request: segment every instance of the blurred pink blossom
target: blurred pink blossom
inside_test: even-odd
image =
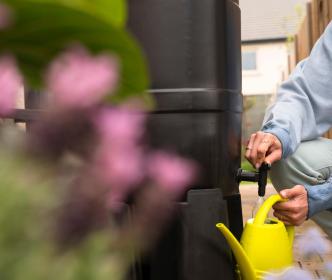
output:
[[[299,253],[305,258],[309,258],[314,255],[318,254],[319,255],[323,255],[329,252],[330,248],[329,244],[325,238],[322,235],[316,228],[309,228],[303,235],[299,237],[297,241],[297,245],[299,249]]]
[[[22,85],[22,77],[16,65],[15,59],[9,56],[5,56],[0,58],[0,116],[6,116],[14,110],[15,106],[16,99],[19,89]]]
[[[125,145],[130,145],[136,143],[140,140],[144,133],[144,128],[146,116],[141,112],[135,109],[129,108],[123,106],[117,108],[109,109],[105,109],[99,113],[96,119],[96,125],[103,143],[107,144],[124,146]]]
[[[159,151],[152,154],[149,159],[148,164],[148,173],[153,181],[159,186],[168,190],[176,195],[174,196],[181,195],[185,189],[189,188],[189,184],[193,182],[197,171],[197,167],[193,162],[168,153]]]
[[[82,47],[77,47],[66,52],[57,57],[51,64],[46,74],[46,79],[48,90],[54,95],[54,99],[57,104],[62,107],[87,107],[99,103],[104,96],[114,91],[118,80],[118,66],[115,59],[105,53],[97,56],[92,56],[87,50]]]
[[[268,275],[264,277],[264,280],[314,280],[314,278],[312,274],[309,271],[305,270],[295,267],[291,267],[286,269],[280,273],[271,275]]]
[[[103,148],[99,149],[94,166],[94,173],[103,184],[109,185],[110,189],[110,198],[109,200],[111,204],[116,202],[123,202],[129,193],[139,186],[145,175],[144,168],[144,164],[143,151],[138,147],[133,146],[123,149],[119,149],[112,147],[103,146]]]
[[[328,275],[328,276],[332,278],[332,261],[327,261],[329,262],[326,262],[324,266],[325,270]]]
[[[11,25],[13,21],[13,17],[12,10],[5,4],[0,2],[0,30],[1,30],[5,29]]]

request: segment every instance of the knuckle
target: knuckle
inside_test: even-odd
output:
[[[250,154],[249,154],[246,156],[249,161],[252,162],[253,160],[253,156]]]
[[[260,146],[259,146],[257,150],[257,153],[260,155],[264,155],[266,151],[266,149],[264,147]]]
[[[294,188],[294,191],[302,191],[303,190],[302,186],[298,185],[297,184]]]
[[[295,221],[296,219],[296,215],[294,214],[289,214],[288,217],[291,221]]]
[[[268,139],[273,140],[274,140],[275,137],[276,139],[276,136],[270,133],[266,133],[266,137],[268,137]]]
[[[292,218],[293,218],[294,221],[298,221],[301,217],[301,215],[299,214],[294,214]]]

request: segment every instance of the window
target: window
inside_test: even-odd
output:
[[[243,52],[242,55],[242,70],[248,71],[255,70],[257,69],[256,60],[256,52],[252,51],[250,52]]]

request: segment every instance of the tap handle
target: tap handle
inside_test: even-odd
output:
[[[258,176],[258,194],[260,197],[264,197],[265,196],[266,188],[267,181],[268,171],[271,167],[271,165],[266,163],[263,163],[259,169]]]
[[[239,184],[242,181],[257,182],[259,179],[259,174],[257,172],[253,172],[241,169],[240,167],[237,172],[237,176],[236,177]]]

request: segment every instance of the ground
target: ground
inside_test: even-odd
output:
[[[311,271],[316,279],[323,279],[325,275],[323,268],[327,261],[332,261],[332,242],[328,241],[330,244],[330,252],[325,255],[319,256],[315,259],[308,261],[302,259],[298,252],[298,248],[296,248],[296,239],[300,237],[307,229],[311,227],[315,227],[321,231],[322,237],[328,240],[326,234],[322,232],[318,226],[314,222],[309,220],[305,222],[302,226],[296,228],[294,252],[294,257],[295,265],[301,268],[305,268]],[[242,198],[243,216],[244,222],[252,216],[252,209],[257,199],[257,184],[240,184],[240,190]],[[271,184],[267,184],[266,197],[276,192]],[[325,280],[330,278],[324,278]]]

